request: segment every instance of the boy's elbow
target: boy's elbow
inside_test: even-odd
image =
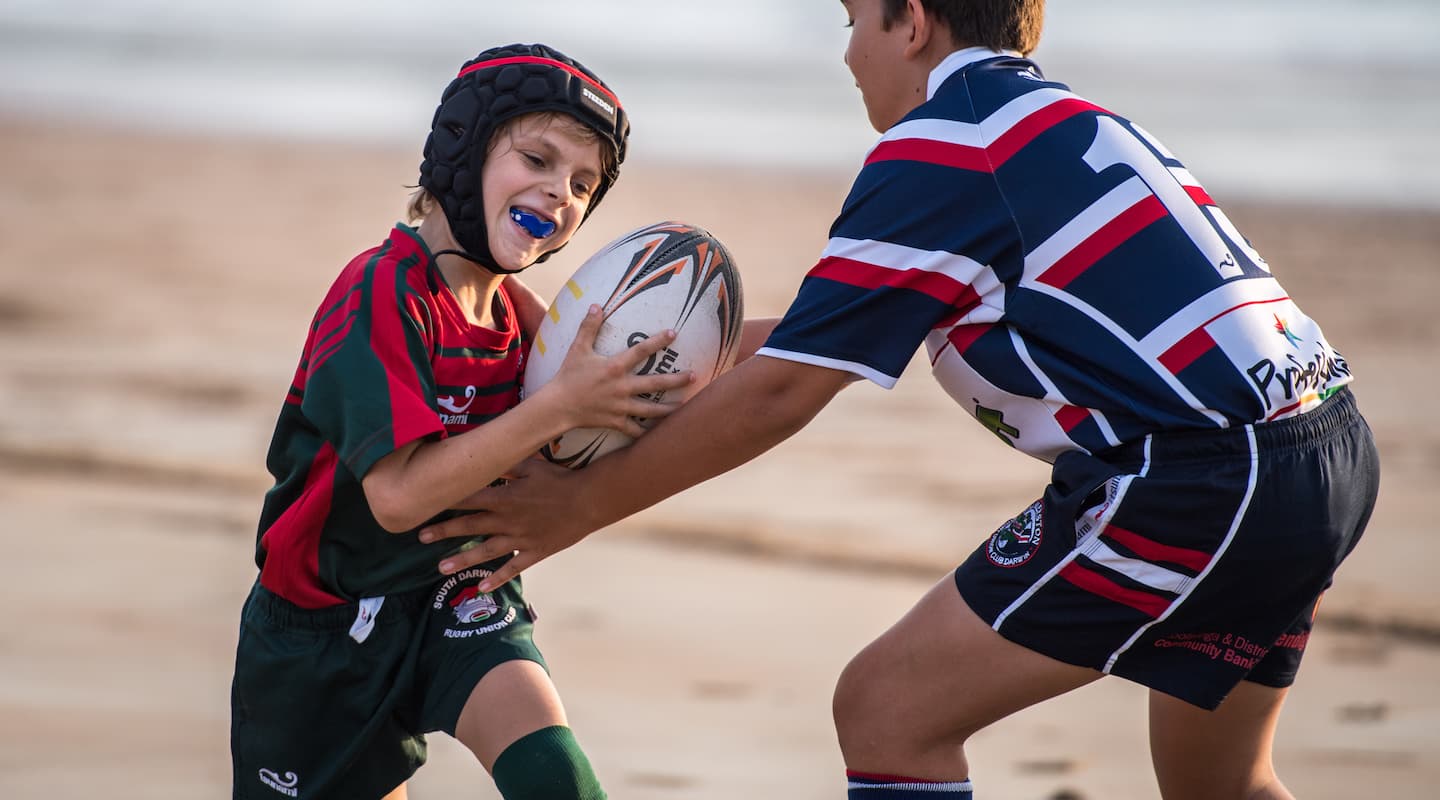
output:
[[[418,527],[421,522],[409,516],[383,515],[376,513],[375,518],[380,527],[389,533],[394,534],[408,533]]]
[[[413,530],[424,522],[406,502],[403,492],[381,480],[371,480],[368,476],[362,483],[368,506],[375,521],[386,531],[393,534],[404,533]]]

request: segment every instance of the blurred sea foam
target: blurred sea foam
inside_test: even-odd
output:
[[[0,111],[185,131],[399,144],[419,148],[441,89],[462,62],[484,47],[514,41],[545,41],[586,62],[614,87],[633,115],[635,159],[647,163],[689,162],[852,172],[875,138],[841,57],[846,39],[844,9],[834,0],[728,0],[724,4],[655,0],[204,0],[0,0]],[[1047,73],[1104,106],[1137,120],[1167,143],[1218,197],[1440,208],[1440,8],[1437,0],[1209,0],[1204,4],[1122,0],[1050,0],[1046,36],[1035,56]]]

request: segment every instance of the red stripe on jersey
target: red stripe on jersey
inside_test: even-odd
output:
[[[1283,416],[1299,408],[1303,405],[1303,401],[1286,406],[1282,408],[1278,409],[1266,417],[1266,421],[1272,421],[1279,417]]]
[[[1056,412],[1054,417],[1063,430],[1068,433],[1090,417],[1091,413],[1086,409],[1071,405],[1066,405]]]
[[[311,362],[303,370],[305,377],[315,371],[336,352],[349,334],[357,316],[363,293],[353,286],[346,286],[341,295],[332,302],[329,297],[314,321],[307,348]],[[339,291],[343,282],[338,280],[330,292]]]
[[[1152,618],[1157,618],[1169,607],[1171,600],[1123,586],[1108,578],[1073,561],[1060,570],[1059,576],[1083,590],[1135,609]]]
[[[1218,346],[1204,329],[1217,320],[1239,309],[1249,306],[1289,301],[1289,296],[1279,298],[1251,301],[1231,307],[1211,317],[1199,328],[1187,335],[1161,355],[1159,361],[1173,373],[1177,374],[1211,349]]]
[[[393,446],[397,448],[436,432],[438,418],[424,395],[410,357],[396,285],[409,260],[403,258],[396,262],[381,262],[381,266],[393,268],[395,272],[378,270],[371,278],[370,323],[370,345],[381,366],[385,368],[392,425]]]
[[[882,142],[874,148],[865,161],[866,165],[881,161],[900,160],[916,161],[938,165],[988,173],[994,171],[989,156],[984,149],[928,139],[909,138]]]
[[[916,138],[896,139],[882,142],[875,147],[865,161],[865,166],[879,161],[908,160],[982,172],[992,173],[1031,142],[1052,127],[1076,115],[1089,111],[1110,114],[1104,109],[1080,98],[1071,98],[1056,102],[1035,111],[1020,120],[1000,135],[996,141],[983,148],[935,140]]]
[[[957,355],[963,356],[970,346],[993,327],[993,323],[959,325],[951,330],[947,336],[948,343],[955,348]],[[932,365],[944,351],[938,351],[932,361]]]
[[[1058,260],[1037,279],[1041,282],[1062,289],[1101,259],[1153,223],[1167,215],[1167,209],[1157,196],[1149,194],[1107,223]]]
[[[1071,98],[1058,101],[1029,114],[1010,128],[987,148],[991,161],[997,168],[1050,128],[1078,114],[1091,111],[1109,115],[1108,111],[1094,104],[1079,98]]]
[[[958,307],[973,306],[979,302],[979,296],[971,286],[942,273],[916,269],[895,269],[854,260],[831,256],[821,259],[809,273],[810,277],[824,278],[857,287],[871,290],[882,287],[901,288],[920,292],[949,305]]]
[[[1210,197],[1204,188],[1197,185],[1184,185],[1184,189],[1194,201],[1199,205],[1206,206],[1215,206],[1219,205]]]
[[[1212,555],[1203,551],[1166,545],[1114,525],[1109,525],[1104,530],[1102,536],[1122,545],[1145,560],[1152,562],[1165,562],[1180,565],[1198,573],[1210,563]]]
[[[335,451],[329,443],[325,443],[310,464],[301,494],[261,536],[260,544],[267,554],[260,575],[260,583],[274,593],[303,608],[321,608],[342,604],[344,600],[323,590],[319,581],[318,554],[324,519],[328,517],[332,501],[337,459]]]
[[[1173,374],[1177,375],[1204,354],[1218,345],[1202,326],[1193,331],[1166,351],[1159,357],[1159,361]]]

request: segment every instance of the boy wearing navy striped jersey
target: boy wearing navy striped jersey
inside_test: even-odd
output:
[[[758,356],[715,382],[645,440],[576,476],[540,468],[477,499],[496,538],[446,563],[451,569],[496,552],[520,551],[497,581],[640,508],[753,458],[799,429],[847,382],[861,377],[890,388],[923,343],[936,379],[957,402],[1007,444],[1054,465],[1041,499],[1004,524],[897,624],[854,658],[838,681],[834,716],[854,798],[971,797],[965,742],[972,733],[1016,711],[1112,673],[1151,687],[1151,755],[1164,798],[1290,798],[1270,763],[1271,742],[1287,688],[1293,681],[1319,596],[1366,526],[1378,489],[1378,460],[1368,428],[1354,406],[1349,365],[1271,275],[1270,268],[1175,156],[1137,125],[1051,81],[1025,56],[1038,42],[1044,0],[841,0],[854,25],[846,57],[880,140],[869,153],[820,258]],[[559,490],[581,498],[569,519],[539,504]],[[444,522],[421,538],[468,534],[464,522]]]
[[[521,401],[522,360],[545,305],[513,275],[564,247],[616,178],[629,130],[623,107],[606,86],[576,62],[541,44],[490,49],[466,64],[444,93],[434,119],[411,215],[419,227],[396,226],[384,243],[355,257],[338,277],[318,311],[272,441],[267,463],[277,482],[264,500],[256,551],[259,576],[243,611],[232,697],[234,797],[403,798],[405,781],[425,759],[425,733],[444,730],[470,748],[508,800],[596,800],[605,796],[567,725],[563,707],[530,635],[534,617],[516,579],[480,592],[475,585],[504,562],[500,558],[446,579],[435,575],[434,560],[455,547],[417,543],[415,528],[449,511],[571,427],[610,427],[641,435],[636,417],[664,417],[672,408],[637,396],[683,386],[689,375],[635,376],[632,370],[674,338],[668,332],[607,360],[587,346],[573,346],[556,380]],[[602,320],[594,307],[580,328],[577,345],[592,344]]]

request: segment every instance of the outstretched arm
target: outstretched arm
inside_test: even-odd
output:
[[[591,307],[556,378],[521,403],[492,420],[468,432],[436,441],[413,441],[378,460],[362,478],[362,488],[375,519],[388,531],[402,532],[414,529],[441,511],[451,507],[504,473],[509,466],[533,453],[547,441],[574,427],[609,427],[635,437],[644,433],[635,417],[664,417],[677,405],[653,402],[638,395],[682,387],[693,378],[689,373],[649,375],[634,375],[635,369],[674,338],[669,330],[608,359],[594,352],[593,342],[603,320],[598,307]]]
[[[491,534],[484,543],[443,561],[441,571],[452,572],[516,551],[517,555],[484,582],[484,587],[497,587],[531,565],[579,541],[592,532],[750,460],[797,432],[853,378],[846,372],[761,356],[750,358],[716,380],[638,441],[574,472],[533,460],[518,466],[507,485],[480,492],[464,505],[487,512],[458,518],[421,530],[421,541]]]

